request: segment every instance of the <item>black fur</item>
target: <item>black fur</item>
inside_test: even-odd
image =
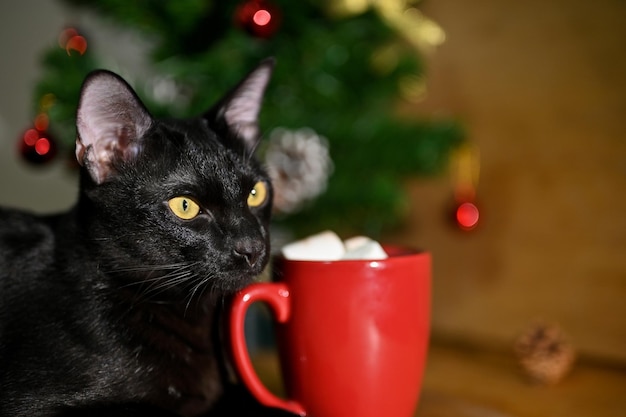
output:
[[[270,180],[252,156],[256,143],[256,115],[272,64],[265,61],[205,116],[189,120],[153,120],[129,86],[116,75],[101,70],[86,78],[78,112],[77,160],[81,163],[79,200],[72,210],[58,215],[42,216],[0,208],[0,416],[280,416],[288,413],[259,406],[242,388],[230,384],[220,329],[229,294],[252,281],[265,267],[269,254],[268,232],[271,207]],[[193,220],[181,220],[168,208],[167,200],[181,195],[193,198],[203,210]],[[251,189],[260,181],[268,185],[270,198],[259,207],[249,207],[246,202]]]

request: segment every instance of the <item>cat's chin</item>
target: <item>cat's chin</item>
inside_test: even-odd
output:
[[[227,294],[232,294],[242,289],[258,280],[258,276],[259,274],[247,272],[235,272],[233,273],[225,274],[213,281],[212,285],[214,290]]]

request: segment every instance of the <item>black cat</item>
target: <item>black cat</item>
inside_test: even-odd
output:
[[[52,216],[41,216],[0,208],[0,416],[280,416],[289,414],[257,405],[242,388],[231,384],[219,326],[228,295],[252,281],[266,266],[269,254],[268,232],[272,197],[271,181],[252,156],[259,140],[257,118],[265,88],[272,73],[273,60],[264,61],[204,116],[188,120],[154,120],[126,82],[112,72],[98,71],[89,75],[83,85],[77,116],[76,158],[81,166],[79,202],[68,212]]]

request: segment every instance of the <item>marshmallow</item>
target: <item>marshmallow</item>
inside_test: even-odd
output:
[[[295,260],[325,261],[348,260],[380,260],[388,257],[381,245],[376,241],[364,236],[358,236],[342,241],[333,231],[325,231],[320,233],[298,241],[285,245],[282,249],[282,254],[286,259]]]
[[[382,247],[379,243],[365,236],[358,236],[345,240],[344,244],[346,251],[342,259],[352,259],[377,260],[386,259],[388,256]]]
[[[325,231],[320,233],[298,241],[285,245],[282,249],[282,254],[286,259],[295,260],[333,261],[341,259],[345,252],[344,244],[338,236],[333,231]]]

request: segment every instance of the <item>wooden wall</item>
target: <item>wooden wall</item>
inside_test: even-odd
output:
[[[458,232],[446,219],[445,213],[453,192],[447,178],[409,183],[413,211],[408,226],[392,239],[431,249],[435,259],[433,323],[435,333],[488,345],[509,346],[516,335],[538,318],[559,323],[582,354],[626,362],[626,23],[626,3],[618,0],[583,1],[427,0],[419,7],[447,31],[447,42],[428,58],[429,94],[424,102],[411,106],[410,111],[433,117],[455,115],[466,124],[468,139],[479,146],[481,154],[481,171],[478,195],[481,208],[480,228],[471,233]]]

